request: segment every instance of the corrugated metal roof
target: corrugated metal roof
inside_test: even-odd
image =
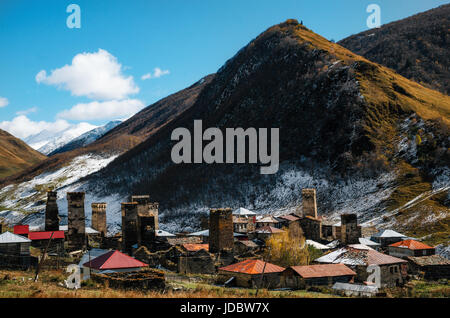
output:
[[[231,214],[236,215],[242,215],[240,216],[249,215],[254,215],[258,214],[254,212],[244,208],[241,207],[237,209]]]
[[[83,266],[88,267],[95,269],[102,270],[112,269],[127,268],[132,268],[147,267],[148,265],[116,250],[112,250],[94,259],[89,262],[84,263]]]
[[[5,232],[0,235],[0,244],[19,243],[24,243],[31,242],[31,240],[22,236],[14,234],[10,232]]]
[[[203,230],[201,231],[195,232],[187,234],[187,236],[202,236],[209,237],[209,230]],[[233,233],[234,238],[235,237],[240,236],[245,236],[245,234],[237,233]]]
[[[380,244],[369,239],[365,238],[359,238],[359,240],[360,244],[368,246],[380,246]]]
[[[85,227],[85,233],[88,234],[100,234],[100,232],[90,227]],[[68,231],[68,225],[61,225],[60,227],[59,225],[59,230],[62,231]]]
[[[221,270],[231,272],[243,273],[252,275],[257,274],[261,274],[264,268],[264,273],[274,273],[281,272],[285,270],[285,268],[266,262],[259,260],[246,260],[241,262],[223,267],[218,269]],[[263,267],[266,263],[265,268]]]
[[[65,238],[64,233],[64,231],[53,231],[55,232],[49,231],[45,231],[43,232],[29,232],[28,237],[32,240],[49,240],[52,234],[53,233],[52,239],[63,239]]]
[[[260,228],[259,228],[255,230],[255,232],[265,234],[269,234],[282,233],[286,231],[270,226],[265,226]]]
[[[373,293],[374,294],[378,292],[378,288],[375,286],[370,286],[358,284],[354,284],[337,282],[332,286],[332,289],[339,290],[344,290],[352,291],[369,293]]]
[[[362,265],[366,266],[374,264],[375,265],[381,265],[401,263],[406,263],[405,260],[381,253],[376,251],[372,249],[361,249],[349,247],[344,247],[323,256],[315,260],[316,262],[325,263],[335,263],[333,264],[341,263],[347,265]]]
[[[13,229],[14,234],[28,234],[29,232],[29,225],[15,225]]]
[[[450,260],[447,259],[441,256],[436,254],[436,255],[423,256],[417,257],[413,257],[411,256],[407,257],[409,260],[421,266],[434,265],[450,265]]]
[[[302,277],[305,278],[333,277],[340,276],[347,276],[356,275],[356,273],[345,265],[343,264],[324,264],[322,265],[295,266],[289,267],[294,271]]]
[[[166,231],[162,230],[157,230],[156,232],[156,236],[161,237],[175,237],[175,235]]]
[[[186,243],[188,244],[182,244],[183,247],[188,251],[193,252],[198,251],[203,249],[207,251],[209,251],[209,244],[192,244]]]
[[[402,234],[392,230],[383,230],[379,232],[378,233],[373,235],[372,237],[381,237],[385,238],[390,237],[406,237],[406,236]]]
[[[323,244],[308,239],[307,241],[306,239],[306,244],[312,246],[317,249],[322,250],[328,250],[331,248]]]
[[[435,249],[434,248],[434,247],[429,246],[421,242],[414,240],[405,240],[403,241],[397,242],[390,245],[388,246],[404,248],[412,250]]]

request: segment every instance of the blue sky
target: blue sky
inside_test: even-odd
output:
[[[427,0],[382,0],[310,1],[288,0],[271,1],[261,0],[162,0],[158,1],[80,0],[65,1],[59,0],[22,1],[0,0],[0,105],[8,103],[0,109],[0,128],[6,129],[22,138],[43,128],[52,129],[56,120],[70,124],[86,122],[96,125],[103,124],[116,116],[110,109],[126,108],[117,117],[127,117],[126,109],[134,110],[152,103],[193,83],[206,75],[216,71],[242,47],[270,26],[291,18],[302,20],[307,27],[329,39],[339,40],[347,36],[366,30],[367,6],[374,2],[381,7],[382,25],[445,4],[449,1]],[[66,9],[73,2],[81,7],[81,29],[69,29],[66,25],[67,14]],[[116,77],[101,82],[107,87],[97,87],[82,76],[93,76],[97,67],[108,76]],[[19,116],[26,117],[27,121],[12,122]],[[78,54],[80,59],[75,66],[71,61]],[[38,81],[35,76],[43,70],[45,74]],[[155,68],[160,68],[159,77],[153,77]],[[141,79],[144,74],[151,74],[151,78]],[[52,76],[52,69],[60,71]],[[67,69],[60,70],[67,64]],[[76,76],[71,73],[79,71]]]

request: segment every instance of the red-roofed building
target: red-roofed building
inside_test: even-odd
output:
[[[263,240],[265,240],[271,236],[275,234],[279,234],[284,232],[286,231],[270,226],[263,226],[265,227],[261,227],[255,230],[254,235],[257,238]]]
[[[421,242],[414,240],[410,239],[394,243],[388,246],[388,251],[389,255],[397,257],[404,258],[411,256],[415,257],[424,256],[435,255],[435,248],[427,245]]]
[[[108,271],[121,272],[139,271],[145,267],[148,267],[148,264],[142,262],[117,250],[112,250],[93,259],[89,262],[84,263],[83,267],[89,268],[94,273],[96,273],[108,270]]]
[[[29,229],[29,225],[15,225],[13,229],[13,233],[17,235],[21,235],[27,237],[28,237]]]
[[[353,281],[356,274],[352,269],[343,264],[324,264],[322,265],[293,266],[286,269],[282,274],[282,283],[283,287],[299,289],[303,289],[307,286],[327,285],[331,286],[337,282],[348,283]]]
[[[276,288],[280,286],[280,275],[285,269],[285,268],[266,262],[259,260],[254,260],[250,259],[238,263],[219,268],[219,273],[224,281],[234,277],[234,282],[236,286],[255,288],[255,287],[268,288]]]
[[[188,252],[196,252],[203,249],[203,250],[208,251],[209,251],[209,244],[193,244],[187,243],[181,245],[183,249],[187,251]]]
[[[48,253],[53,254],[57,253],[61,255],[64,254],[64,242],[65,238],[64,231],[43,231],[39,232],[28,232],[28,238],[32,241],[31,244],[34,247],[43,249],[48,246]],[[51,237],[51,242],[49,246],[48,242]],[[53,237],[52,235],[53,232]]]

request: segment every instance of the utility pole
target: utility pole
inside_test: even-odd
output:
[[[43,263],[45,259],[46,254],[54,234],[54,232],[52,232],[52,233],[46,247],[44,251],[41,259],[37,266],[36,273],[34,281],[37,282],[40,269],[40,268]]]
[[[259,288],[259,286],[262,286],[263,282],[263,278],[265,270],[265,268],[267,263],[268,262],[264,261],[264,256],[263,259],[264,264],[263,269],[260,280],[260,284],[258,286],[257,284],[256,295],[254,296],[258,296]],[[268,249],[268,256],[270,259],[270,254],[271,248],[270,246]]]

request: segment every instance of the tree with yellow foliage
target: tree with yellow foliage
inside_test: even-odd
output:
[[[311,261],[305,238],[302,232],[292,227],[288,229],[284,228],[284,232],[275,234],[270,237],[266,241],[266,245],[265,260],[283,267],[303,265],[308,265]]]

